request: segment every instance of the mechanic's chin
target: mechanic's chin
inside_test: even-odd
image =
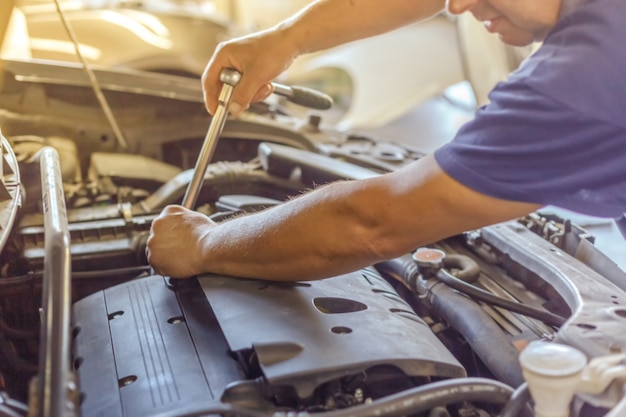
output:
[[[538,39],[539,37],[537,33],[510,25],[502,18],[492,20],[483,22],[485,27],[488,32],[498,35],[501,41],[509,45],[518,47],[530,45],[532,43],[543,39],[543,35]]]

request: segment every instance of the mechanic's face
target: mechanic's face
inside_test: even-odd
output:
[[[561,0],[446,0],[446,8],[450,14],[460,14],[467,11],[471,12],[477,20],[483,22],[487,30],[492,33],[497,33],[503,42],[517,46],[527,45],[535,41],[541,41],[556,22],[559,14]]]

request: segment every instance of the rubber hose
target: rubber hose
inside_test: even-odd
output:
[[[444,267],[448,269],[455,268],[459,270],[454,272],[454,276],[459,279],[466,282],[473,282],[478,279],[481,271],[479,264],[470,257],[465,255],[457,254],[447,254],[443,262]]]
[[[369,404],[364,404],[344,409],[312,414],[298,413],[298,417],[315,416],[319,415],[325,417],[402,417],[419,413],[441,406],[466,401],[484,402],[494,404],[506,404],[514,390],[509,386],[500,382],[483,378],[459,378],[430,383],[381,398]],[[290,417],[291,413],[277,412],[271,417]]]
[[[527,383],[523,383],[514,391],[511,397],[503,409],[499,417],[533,417],[533,411],[528,403],[531,398]]]
[[[441,318],[462,335],[491,372],[499,379],[514,387],[521,385],[524,381],[518,359],[519,352],[497,324],[476,302],[444,285],[433,285],[429,291],[429,300],[433,308]],[[416,284],[419,275],[415,264],[410,256],[406,255],[395,259],[378,264],[375,267],[382,273],[399,280],[405,285],[417,293]],[[494,346],[498,347],[497,351]]]
[[[272,413],[268,412],[232,406],[228,404],[212,402],[206,404],[196,404],[182,409],[165,412],[152,417],[196,417],[217,416],[215,415],[226,417],[272,417]]]
[[[473,401],[494,404],[506,404],[514,391],[511,387],[498,381],[482,378],[459,378],[429,383],[378,399],[371,403],[359,405],[344,409],[317,413],[299,412],[294,411],[270,413],[231,406],[227,404],[210,404],[204,407],[197,407],[160,414],[155,417],[199,417],[211,415],[250,417],[312,417],[316,416],[327,417],[402,417],[426,411],[439,406],[467,401]]]
[[[417,283],[419,276],[418,269],[410,254],[405,254],[403,256],[376,264],[375,267],[381,274],[388,276],[416,293],[418,292]]]
[[[436,278],[447,285],[471,297],[502,308],[540,320],[550,325],[560,327],[568,320],[562,317],[545,310],[540,309],[514,301],[497,296],[484,290],[457,278],[448,272],[442,269],[437,272]]]
[[[465,339],[491,372],[500,380],[514,387],[521,385],[524,381],[518,359],[519,351],[512,345],[511,341],[493,319],[475,302],[443,285],[436,285],[431,288],[431,303],[436,312],[451,326],[461,333]]]

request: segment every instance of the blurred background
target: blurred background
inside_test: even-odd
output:
[[[451,17],[443,14],[432,19],[383,35],[300,58],[284,76],[284,80],[319,89],[334,97],[337,106],[324,118],[344,129],[365,129],[412,143],[429,150],[450,139],[476,107],[486,103],[488,91],[520,63],[531,50],[504,46],[468,16]],[[90,64],[114,68],[127,68],[198,77],[216,45],[223,40],[272,26],[307,5],[311,0],[216,0],[212,1],[154,0],[149,2],[112,0],[61,0],[60,5],[76,35],[82,55]],[[54,2],[50,0],[16,0],[11,19],[11,33],[3,49],[3,56],[78,62],[76,51],[63,26]],[[412,123],[419,124],[420,138],[410,131]],[[413,112],[420,104],[427,104],[417,113]]]

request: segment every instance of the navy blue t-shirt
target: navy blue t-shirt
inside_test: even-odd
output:
[[[461,183],[481,193],[500,198],[556,206],[591,215],[618,218],[626,211],[626,22],[626,0],[591,0],[562,17],[544,41],[540,49],[504,82],[498,84],[490,94],[490,103],[478,111],[475,118],[461,128],[454,140],[435,151],[435,158],[444,171]]]

